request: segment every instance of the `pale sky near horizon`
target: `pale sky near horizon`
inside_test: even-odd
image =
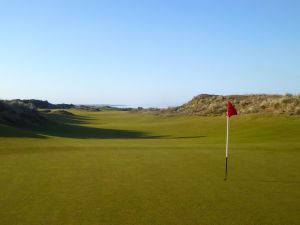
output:
[[[249,1],[231,0],[183,1],[169,0],[104,1],[81,0],[43,0],[29,1],[2,0],[0,6],[0,99],[29,98],[48,100],[54,103],[97,104],[119,104],[132,106],[161,107],[179,105],[202,93],[221,94],[269,93],[300,93],[300,0],[253,0]]]

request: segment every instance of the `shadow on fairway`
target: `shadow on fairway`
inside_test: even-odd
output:
[[[40,138],[47,138],[47,136],[62,137],[67,138],[90,139],[124,139],[139,138],[143,139],[150,138],[160,138],[163,136],[152,136],[144,132],[131,130],[121,130],[117,129],[97,128],[85,126],[83,125],[94,119],[89,117],[76,115],[70,116],[63,115],[45,114],[47,120],[41,124],[41,126],[37,128],[27,128],[17,127],[19,128],[4,125],[0,125],[0,137],[17,137]]]
[[[60,137],[67,138],[90,139],[155,139],[187,139],[202,138],[207,136],[167,136],[169,135],[161,136],[156,136],[148,134],[145,132],[133,130],[124,130],[104,128],[89,127],[88,125],[94,119],[86,116],[72,115],[46,114],[45,112],[44,116],[46,119],[40,126],[35,128],[25,127],[17,127],[5,125],[0,125],[0,137],[13,137],[36,138],[47,138],[47,136]]]
[[[45,138],[45,137],[37,133],[36,131],[29,129],[18,127],[14,127],[7,125],[0,124],[0,137],[10,137],[27,138]]]
[[[83,125],[94,119],[89,117],[75,115],[71,116],[59,115],[47,115],[48,120],[47,123],[43,124],[40,128],[36,129],[41,135],[50,136],[62,137],[67,138],[90,139],[120,139],[127,138],[125,139],[136,138],[160,138],[160,136],[153,136],[149,135],[144,132],[132,130],[125,130],[102,128],[90,127]]]

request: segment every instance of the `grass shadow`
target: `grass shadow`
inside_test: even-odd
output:
[[[9,137],[26,138],[47,138],[44,136],[39,134],[35,131],[27,128],[21,127],[15,127],[8,125],[0,124],[0,137],[5,138]]]
[[[139,138],[143,139],[150,138],[160,138],[163,136],[154,136],[141,131],[131,130],[110,129],[106,128],[100,128],[84,126],[84,124],[88,124],[88,121],[93,120],[93,118],[85,116],[74,115],[70,116],[66,115],[48,114],[45,113],[43,114],[46,119],[41,125],[40,127],[35,128],[31,128],[15,127],[4,125],[0,125],[0,137],[17,137],[40,138],[47,138],[47,136],[61,137],[66,138],[89,139],[124,139]]]
[[[43,116],[46,118],[39,127],[32,128],[28,127],[18,127],[6,125],[0,125],[0,137],[13,137],[36,138],[47,138],[48,136],[68,138],[87,139],[131,139],[135,138],[146,139],[185,139],[202,138],[206,136],[180,136],[176,137],[165,135],[167,136],[155,136],[148,133],[142,131],[132,130],[125,130],[104,128],[92,127],[86,126],[91,123],[94,118],[86,116],[74,115],[65,115],[59,114],[43,113]]]

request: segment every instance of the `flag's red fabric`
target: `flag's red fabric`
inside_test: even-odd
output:
[[[234,115],[237,115],[237,112],[235,108],[231,102],[229,101],[228,100],[227,111],[227,116],[230,117]]]

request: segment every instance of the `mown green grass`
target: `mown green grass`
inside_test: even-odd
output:
[[[230,141],[229,180],[224,182],[224,157],[226,117],[189,117],[181,116],[167,117],[137,114],[126,112],[93,112],[73,111],[77,116],[71,117],[51,115],[51,122],[36,130],[18,129],[0,125],[0,225],[7,225],[170,225],[265,224],[290,224],[300,224],[300,117],[268,116],[240,116],[231,118]]]

